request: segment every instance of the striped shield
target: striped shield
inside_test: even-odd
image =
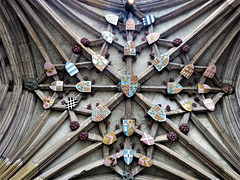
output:
[[[131,164],[131,163],[133,160],[133,150],[124,150],[124,160],[127,165]]]
[[[68,61],[65,65],[65,67],[70,76],[72,76],[79,72],[75,65],[73,63],[69,62]]]
[[[145,16],[143,19],[142,17],[143,25],[143,26],[147,26],[153,24],[155,22],[156,18],[154,15],[149,15]]]

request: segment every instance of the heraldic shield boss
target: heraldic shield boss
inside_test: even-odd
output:
[[[161,122],[165,122],[166,120],[166,115],[163,109],[158,105],[154,105],[148,112],[149,115],[155,120]]]
[[[54,91],[63,91],[63,81],[54,81],[54,83],[53,81],[49,87],[51,89]]]
[[[82,81],[76,84],[76,89],[81,92],[91,92],[91,86],[92,82],[90,81]]]
[[[48,109],[53,106],[54,102],[55,102],[55,98],[50,96],[48,96],[44,99],[43,104],[44,109]]]
[[[105,166],[109,167],[113,166],[117,164],[117,157],[114,153],[113,155],[109,156],[105,159],[104,164]]]
[[[103,141],[104,144],[106,145],[110,145],[117,141],[117,138],[115,134],[113,133],[115,132],[112,132],[108,133],[108,134],[104,136]]]
[[[129,119],[131,120],[123,120],[123,131],[126,136],[130,136],[134,133],[135,129],[135,120],[133,119]]]
[[[111,112],[108,108],[108,107],[103,104],[100,104],[93,110],[92,115],[92,121],[97,122],[99,122],[105,119]]]
[[[137,75],[124,75],[121,80],[121,87],[123,92],[126,96],[130,98],[131,97],[136,93],[138,86],[138,79]]]
[[[146,156],[141,154],[139,158],[138,164],[145,167],[151,167],[153,164],[150,158]]]
[[[124,160],[127,165],[131,164],[131,163],[133,160],[133,150],[124,150]]]
[[[169,56],[167,55],[160,55],[156,57],[152,62],[155,67],[158,71],[160,71],[168,65],[169,61]]]

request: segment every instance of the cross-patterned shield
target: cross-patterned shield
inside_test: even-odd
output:
[[[141,141],[146,144],[149,145],[154,145],[155,143],[155,142],[154,138],[145,132],[144,132],[140,140]]]
[[[131,164],[131,163],[133,160],[133,150],[124,150],[124,160],[127,165]]]

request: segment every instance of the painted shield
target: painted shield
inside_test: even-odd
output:
[[[167,55],[160,55],[156,57],[152,62],[155,67],[158,71],[160,71],[167,66],[167,65],[169,61],[169,56]]]
[[[183,109],[185,109],[187,111],[192,111],[192,103],[186,98],[187,99],[183,99],[179,100],[179,102]]]
[[[205,71],[203,75],[209,78],[213,78],[216,72],[216,66],[214,65],[210,65]]]
[[[49,87],[51,88],[49,89],[52,89],[54,91],[63,91],[63,81],[54,81],[54,83],[53,81]]]
[[[198,93],[202,94],[207,93],[211,91],[211,87],[209,85],[205,84],[198,84]]]
[[[115,134],[113,133],[115,132],[112,132],[108,133],[108,134],[104,136],[103,141],[104,144],[106,145],[110,145],[117,141],[117,138]]]
[[[151,167],[153,164],[150,158],[146,156],[141,154],[139,158],[138,164],[145,167]]]
[[[163,109],[158,105],[154,105],[148,112],[149,115],[155,120],[161,122],[165,122],[166,120],[166,115]]]
[[[53,106],[54,102],[55,102],[55,98],[51,97],[52,96],[48,96],[44,99],[43,104],[44,109],[48,109]]]
[[[149,145],[154,145],[155,143],[155,141],[152,136],[151,136],[145,132],[144,133],[141,138],[140,141],[141,141],[146,144]]]
[[[109,63],[109,61],[105,58],[103,56],[97,55],[93,55],[92,57],[92,61],[95,67],[101,71],[102,72]]]
[[[74,108],[78,105],[78,100],[74,97],[69,97],[69,99],[66,103],[66,107],[69,111],[70,110]]]
[[[152,34],[148,34],[146,37],[147,40],[149,45],[155,42],[159,39],[160,35],[160,33],[150,33]]]
[[[203,103],[206,108],[211,111],[214,111],[215,109],[215,103],[211,100],[213,99],[210,98],[203,100]]]
[[[90,81],[83,81],[76,84],[76,89],[81,92],[91,92],[91,86],[92,82]]]
[[[106,31],[105,31],[101,33],[103,39],[106,41],[111,44],[113,41],[115,37],[115,35],[110,32]]]
[[[119,17],[116,15],[112,14],[109,14],[105,15],[105,18],[110,24],[117,25]]]
[[[190,78],[194,71],[194,66],[195,65],[191,64],[186,66],[181,70],[180,74],[187,78],[188,80]]]
[[[183,88],[179,83],[175,82],[168,82],[167,87],[167,93],[170,94],[177,94],[181,92]]]
[[[121,79],[121,87],[123,92],[126,96],[130,98],[131,97],[136,93],[138,86],[138,79],[137,75],[124,75]]]
[[[129,119],[131,120],[123,120],[123,131],[126,136],[130,136],[134,133],[135,129],[135,120],[133,119]]]
[[[77,68],[74,64],[70,62],[66,62],[65,67],[70,76],[72,76],[79,72]]]
[[[127,165],[131,164],[131,163],[133,160],[133,150],[124,150],[124,160]]]
[[[135,44],[131,41],[129,41],[125,44],[124,49],[124,55],[131,56],[135,56],[136,55],[136,51]]]
[[[101,104],[100,104],[93,110],[92,115],[92,121],[99,122],[103,120],[110,114],[111,114],[111,112],[105,105]]]
[[[142,18],[143,24],[143,26],[147,26],[153,24],[155,22],[156,18],[154,15],[148,15]]]
[[[117,157],[114,153],[113,155],[109,156],[105,159],[104,164],[105,166],[110,167],[117,164]]]
[[[56,74],[57,74],[57,72],[53,64],[49,62],[47,62],[44,64],[44,68],[46,72],[47,76],[52,76]]]
[[[133,19],[131,18],[129,18],[126,23],[126,30],[135,30],[135,23]]]

